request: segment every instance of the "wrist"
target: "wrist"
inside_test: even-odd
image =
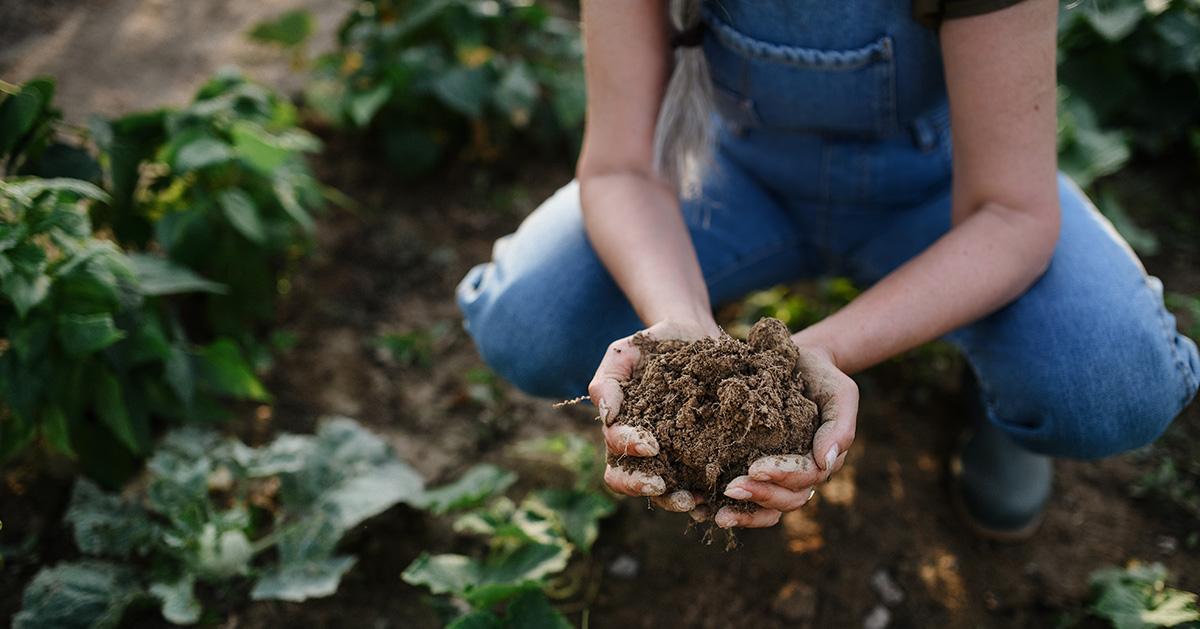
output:
[[[792,335],[791,338],[793,342],[799,349],[816,354],[836,367],[842,371],[841,363],[839,359],[837,348],[833,344],[818,338],[816,334],[809,333],[810,328]]]

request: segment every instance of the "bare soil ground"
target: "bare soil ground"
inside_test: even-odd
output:
[[[883,602],[886,580],[904,595],[888,607],[892,627],[1044,627],[1078,615],[1088,596],[1087,576],[1094,569],[1135,559],[1164,562],[1183,589],[1200,590],[1200,549],[1186,545],[1200,521],[1170,500],[1133,498],[1133,489],[1164,455],[1186,462],[1200,454],[1200,405],[1193,404],[1158,446],[1105,461],[1058,463],[1054,501],[1038,537],[1021,545],[1002,545],[977,540],[959,523],[946,497],[944,462],[954,444],[962,418],[957,359],[916,354],[874,369],[859,379],[863,397],[858,438],[840,475],[808,506],[773,529],[740,533],[738,551],[702,545],[680,515],[649,510],[645,501],[628,499],[604,525],[592,557],[571,570],[581,587],[563,606],[573,622],[598,627],[856,627]],[[488,258],[493,239],[512,230],[535,205],[571,176],[568,164],[524,163],[514,178],[493,178],[478,169],[456,168],[420,185],[400,185],[347,139],[333,142],[317,168],[328,182],[358,200],[361,210],[332,212],[321,220],[317,249],[295,276],[278,325],[298,341],[279,357],[267,381],[278,402],[258,438],[277,430],[306,431],[328,412],[355,416],[382,434],[432,482],[448,479],[480,459],[516,466],[529,482],[546,473],[508,455],[512,444],[529,437],[571,431],[601,442],[589,406],[555,409],[496,380],[482,396],[465,374],[482,366],[453,305],[453,287],[471,265]],[[306,0],[260,2],[137,0],[60,1],[46,22],[27,21],[44,34],[0,38],[0,77],[14,82],[45,71],[59,78],[61,101],[73,119],[185,101],[204,76],[224,63],[248,61],[259,69],[241,38],[250,22],[305,3],[335,17],[345,6]],[[422,591],[402,583],[399,572],[423,549],[452,551],[470,547],[449,535],[447,522],[399,507],[365,524],[346,544],[361,560],[334,597],[302,604],[249,602],[245,591],[206,592],[215,627],[329,626],[433,627],[439,624]],[[0,545],[12,545],[34,530],[42,535],[37,549],[0,567],[0,618],[19,607],[19,591],[41,563],[70,554],[68,537],[59,522],[68,486],[60,480],[15,469],[0,488]],[[1144,215],[1163,237],[1163,251],[1146,262],[1170,289],[1200,292],[1200,252],[1189,237],[1173,234],[1173,223],[1153,212]],[[407,366],[385,359],[371,342],[381,333],[436,329],[431,364]],[[133,626],[159,626],[163,622],[150,611],[129,620]],[[14,0],[0,0],[0,17],[13,16]],[[1200,215],[1194,204],[1175,211]]]

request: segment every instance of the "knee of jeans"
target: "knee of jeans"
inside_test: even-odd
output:
[[[537,290],[527,281],[498,281],[493,262],[473,268],[462,281],[457,289],[457,301],[464,316],[465,326],[475,343],[481,357],[490,369],[526,393],[540,397],[565,398],[576,396],[589,374],[571,327],[564,324],[563,320],[552,321],[547,307],[545,292]]]
[[[1179,361],[1176,353],[1151,351],[1155,347],[1162,347],[1161,335],[1156,342],[1141,345],[1142,351],[1129,352],[1123,362],[1113,352],[1093,366],[1080,369],[1069,383],[1062,377],[1034,377],[1027,380],[1028,412],[1018,421],[994,418],[1017,442],[1034,451],[1059,457],[1082,459],[1102,458],[1145,446],[1158,438],[1195,394],[1196,386],[1187,364]]]

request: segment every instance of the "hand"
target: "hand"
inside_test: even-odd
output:
[[[727,485],[725,495],[735,499],[751,501],[759,506],[752,512],[739,512],[725,506],[715,514],[714,523],[723,528],[737,527],[756,528],[775,526],[783,513],[797,509],[809,501],[815,493],[815,485],[826,480],[843,465],[846,454],[855,436],[859,392],[856,383],[838,368],[831,352],[823,348],[798,345],[800,372],[805,382],[805,395],[818,404],[820,425],[816,432],[812,450],[809,454],[780,455],[763,457],[752,463],[746,475],[736,478]]]
[[[611,423],[619,411],[624,396],[620,384],[629,379],[641,358],[640,350],[632,343],[633,335],[614,341],[609,347],[588,388],[590,397],[599,411],[608,452],[619,455],[647,457],[657,455],[660,447],[653,435],[643,428]],[[604,477],[606,483],[614,492],[635,496],[649,496],[655,504],[667,510],[679,512],[690,511],[703,501],[700,496],[687,491],[677,491],[663,497],[666,482],[659,476],[626,470],[618,466],[606,466]],[[662,321],[646,329],[641,333],[657,340],[697,340],[702,338],[719,336],[720,328],[711,319],[703,322],[690,322]]]

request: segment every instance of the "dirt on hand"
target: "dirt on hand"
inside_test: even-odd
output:
[[[752,510],[752,503],[730,499],[722,494],[727,483],[746,473],[751,463],[765,455],[810,453],[817,424],[818,406],[804,395],[805,382],[798,366],[799,352],[791,340],[786,326],[777,319],[763,318],[753,326],[745,343],[726,335],[694,341],[656,340],[638,334],[633,340],[643,356],[630,380],[621,384],[625,397],[616,416],[609,421],[647,429],[658,441],[660,452],[651,458],[609,454],[609,464],[629,470],[661,475],[668,491],[689,490],[703,497],[714,510],[726,505]]]

